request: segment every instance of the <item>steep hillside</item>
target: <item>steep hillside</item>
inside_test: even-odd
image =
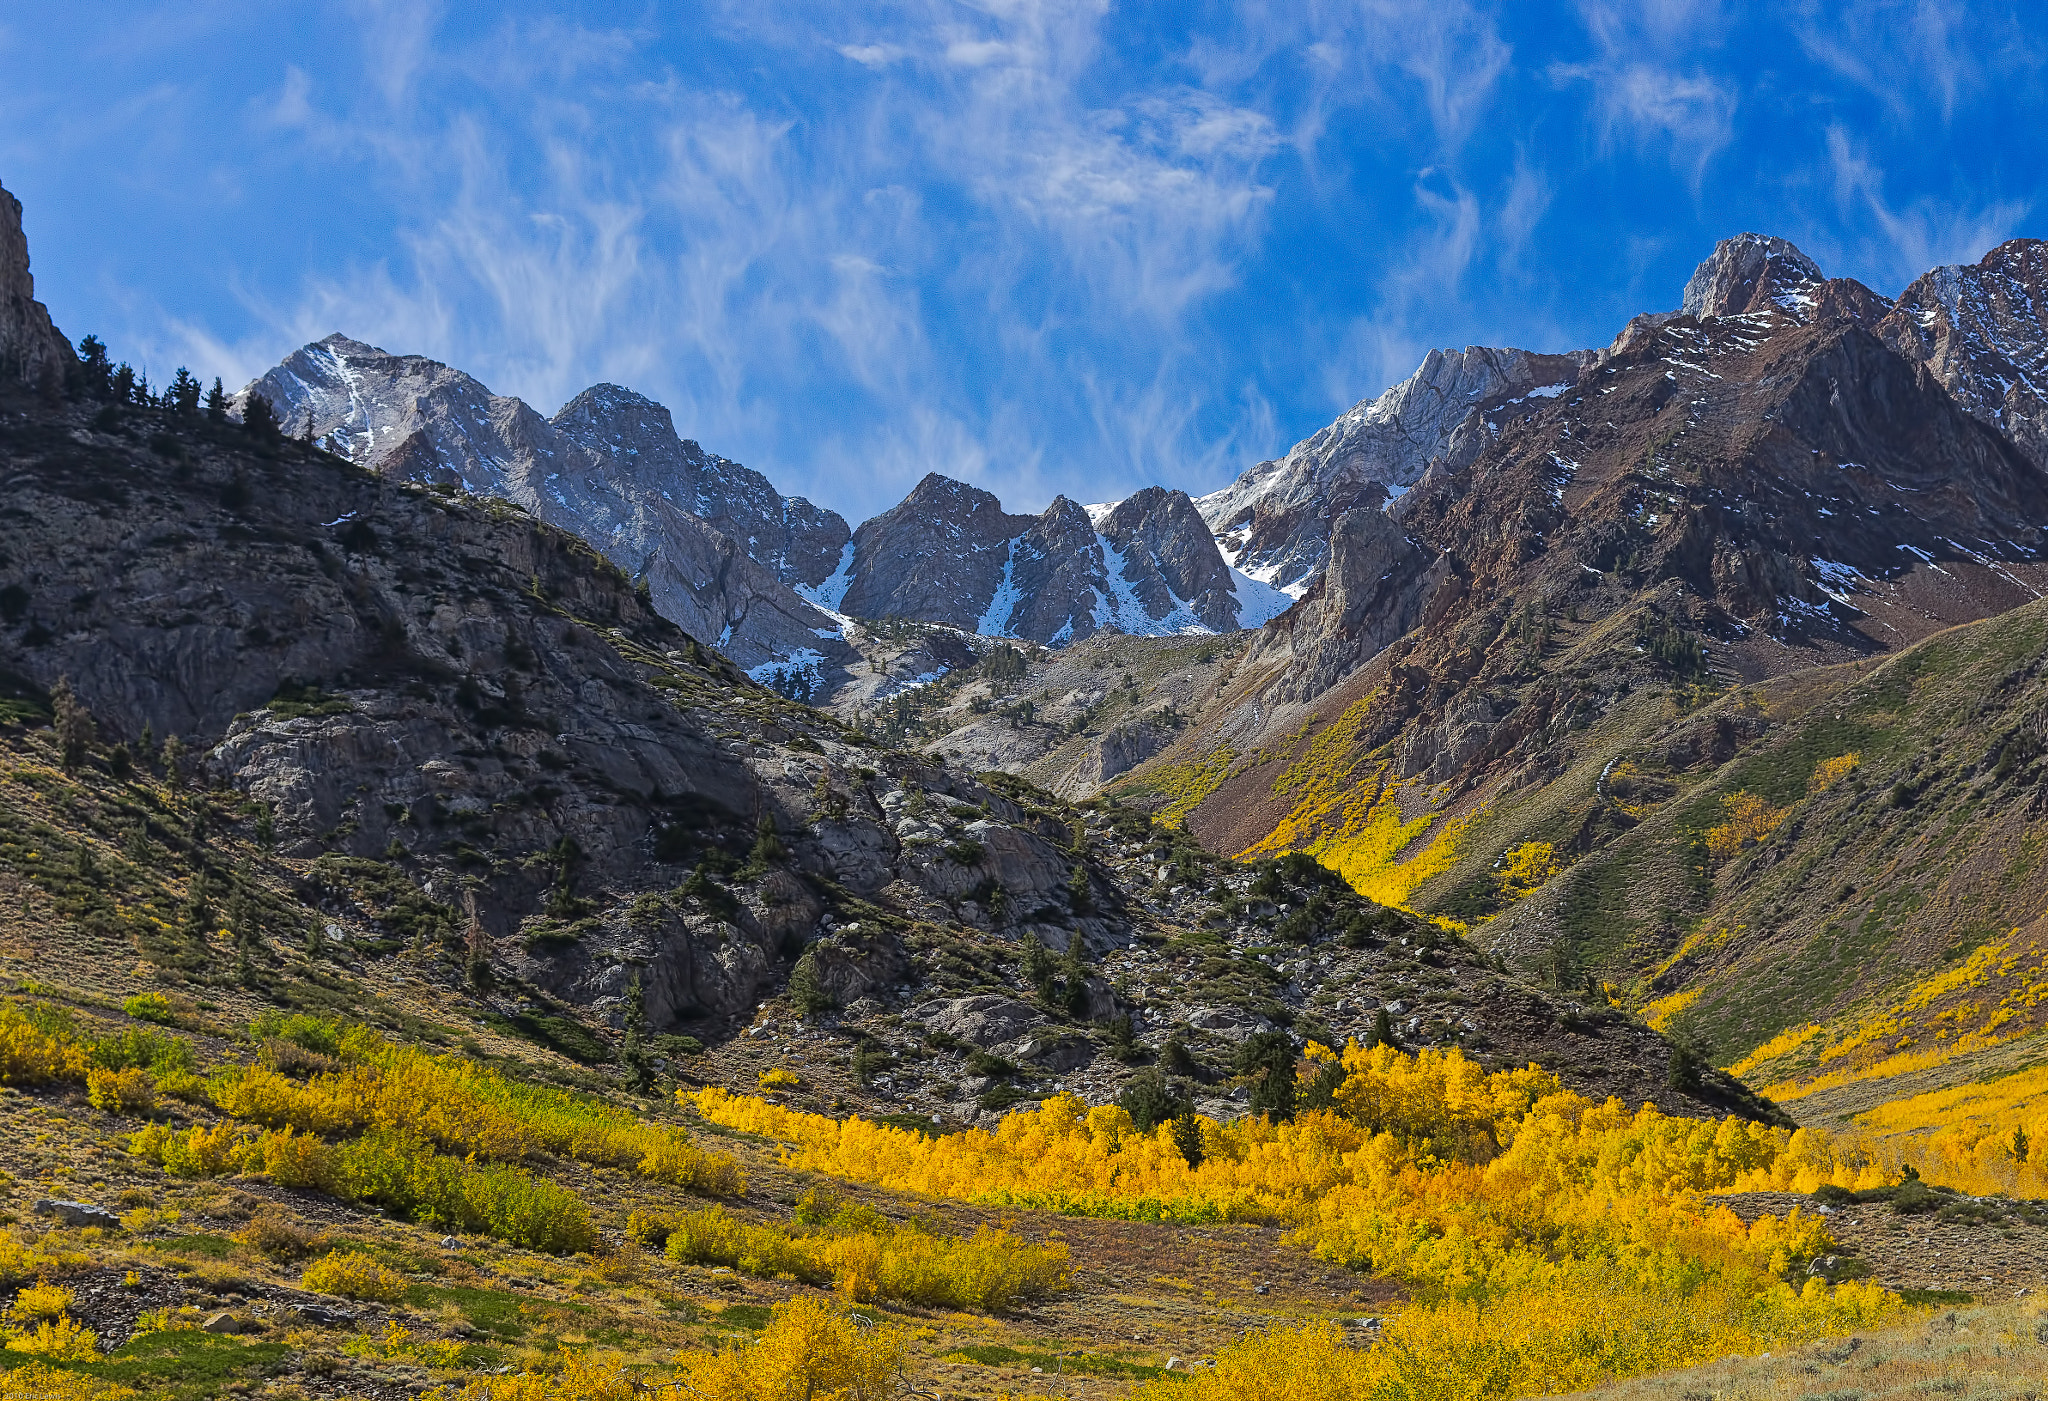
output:
[[[1695,1038],[1726,1061],[1768,1044],[1744,1069],[1784,1084],[1784,1096],[1826,1076],[1836,1083],[1932,1070],[1954,1059],[1956,1076],[1979,1074],[1981,1053],[2042,1030],[2042,915],[2048,912],[2048,876],[2039,867],[2048,832],[2038,789],[2048,721],[2048,603],[2032,603],[1992,621],[1946,631],[1892,658],[1794,675],[1731,695],[1610,754],[1611,770],[1569,830],[1554,812],[1547,825],[1512,821],[1508,804],[1488,821],[1552,839],[1566,871],[1487,925],[1488,942],[1502,951],[1554,951],[1573,966],[1640,983],[1658,1021]],[[1444,904],[1467,906],[1488,885],[1482,873],[1455,871]],[[1574,839],[1602,829],[1612,836],[1593,851]]]

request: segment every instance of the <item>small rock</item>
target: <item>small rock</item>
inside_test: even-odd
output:
[[[1180,1358],[1176,1356],[1170,1356],[1165,1365],[1165,1370],[1169,1371],[1186,1370],[1186,1366]]]
[[[325,1326],[338,1327],[353,1324],[358,1316],[354,1311],[337,1306],[308,1301],[292,1304],[292,1312],[308,1321]]]
[[[98,1227],[111,1230],[120,1230],[120,1221],[116,1214],[96,1204],[57,1199],[40,1199],[34,1203],[33,1210],[36,1215],[58,1218],[66,1227]]]
[[[1268,1293],[1270,1288],[1265,1284],[1261,1283],[1255,1287],[1254,1292],[1259,1295],[1264,1295]]]
[[[440,1244],[443,1249],[452,1250],[459,1248],[460,1242],[454,1236],[444,1236],[441,1241]]]
[[[255,1325],[251,1320],[230,1312],[222,1312],[209,1317],[202,1326],[203,1331],[214,1334],[233,1335],[254,1331]]]

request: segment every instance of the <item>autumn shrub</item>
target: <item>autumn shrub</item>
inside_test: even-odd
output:
[[[311,1187],[353,1200],[372,1202],[431,1227],[490,1235],[517,1245],[561,1255],[589,1249],[597,1239],[587,1206],[575,1192],[509,1164],[478,1162],[436,1152],[429,1141],[404,1133],[378,1130],[334,1144],[290,1129],[266,1130],[224,1122],[180,1131],[154,1124],[129,1138],[130,1152],[159,1163],[174,1175],[196,1177],[261,1172],[282,1185]]]
[[[98,1361],[99,1357],[97,1333],[77,1323],[65,1314],[53,1320],[45,1320],[11,1333],[6,1340],[6,1350],[40,1356],[56,1361]]]
[[[85,1253],[65,1249],[52,1236],[32,1237],[26,1241],[10,1233],[0,1235],[0,1288],[12,1287],[29,1280],[39,1280],[49,1275],[59,1275],[83,1267],[90,1261]]]
[[[651,1142],[634,1169],[641,1176],[707,1196],[738,1196],[746,1191],[745,1171],[733,1156],[699,1148],[679,1131],[671,1131]]]
[[[315,1254],[324,1248],[327,1238],[324,1234],[308,1231],[278,1210],[268,1209],[258,1213],[237,1232],[235,1238],[240,1244],[273,1261],[286,1262]]]
[[[1002,1231],[984,1227],[967,1238],[930,1233],[915,1226],[895,1226],[867,1208],[855,1208],[818,1227],[790,1229],[738,1221],[718,1206],[684,1215],[670,1222],[665,1249],[670,1258],[686,1263],[726,1265],[753,1276],[790,1278],[816,1285],[831,1284],[856,1302],[890,1298],[939,1307],[994,1312],[1069,1287],[1071,1269],[1065,1244],[1032,1245]]]
[[[734,1348],[686,1351],[675,1359],[673,1377],[651,1378],[618,1357],[566,1352],[555,1365],[531,1368],[513,1375],[481,1377],[427,1394],[427,1401],[633,1401],[652,1392],[699,1397],[706,1401],[828,1401],[890,1401],[906,1393],[905,1372],[910,1353],[909,1335],[895,1324],[870,1325],[816,1299],[798,1298],[775,1307],[773,1319],[757,1341]]]
[[[72,1371],[52,1367],[39,1363],[31,1363],[8,1370],[4,1375],[5,1395],[28,1401],[130,1401],[140,1395],[131,1388]]]
[[[385,1267],[371,1256],[360,1252],[343,1250],[331,1253],[307,1266],[301,1277],[301,1286],[308,1290],[357,1300],[390,1303],[401,1300],[410,1288],[410,1282],[402,1275]]]
[[[74,1301],[74,1291],[67,1287],[51,1284],[45,1279],[39,1279],[36,1284],[21,1289],[6,1311],[6,1319],[10,1324],[21,1325],[44,1321],[54,1321],[68,1312]]]
[[[624,1229],[626,1235],[644,1247],[660,1250],[665,1247],[676,1226],[675,1218],[667,1213],[641,1211],[637,1209],[629,1212]]]
[[[1702,837],[1707,851],[1715,861],[1726,861],[1746,846],[1763,841],[1790,815],[1790,808],[1773,807],[1761,796],[1743,790],[1723,798],[1724,820],[1708,829]]]
[[[149,1072],[138,1067],[116,1070],[93,1067],[86,1072],[87,1101],[95,1108],[114,1113],[148,1113],[154,1109],[156,1101],[155,1081]]]
[[[156,1075],[168,1075],[192,1069],[194,1062],[192,1043],[181,1036],[170,1036],[150,1026],[131,1026],[104,1036],[93,1037],[86,1045],[86,1058],[93,1064],[111,1070],[141,1069]]]
[[[172,1022],[177,1014],[177,1009],[166,995],[155,991],[148,991],[130,997],[123,1002],[123,1010],[126,1014],[139,1020],[165,1024]]]
[[[1809,795],[1821,793],[1832,787],[1853,772],[1860,765],[1860,755],[1854,752],[1822,760],[1816,766],[1809,778],[1808,789]]]
[[[758,1081],[761,1089],[772,1092],[792,1090],[800,1087],[803,1081],[795,1072],[783,1067],[775,1067],[759,1073]]]
[[[690,1098],[710,1121],[786,1140],[790,1166],[903,1191],[1104,1216],[1262,1220],[1292,1227],[1288,1240],[1330,1261],[1402,1282],[1419,1332],[1328,1370],[1280,1371],[1301,1386],[1237,1391],[1204,1375],[1204,1394],[1481,1397],[1563,1389],[1677,1360],[1863,1325],[1901,1307],[1896,1296],[1866,1285],[1804,1284],[1806,1262],[1833,1249],[1823,1219],[1800,1211],[1745,1223],[1708,1194],[1799,1177],[1798,1161],[1819,1151],[1815,1137],[1738,1119],[1693,1119],[1582,1099],[1536,1067],[1490,1073],[1455,1050],[1409,1052],[1353,1045],[1315,1061],[1340,1063],[1327,1108],[1282,1121],[1199,1122],[1203,1152],[1181,1153],[1169,1124],[1141,1132],[1124,1110],[1058,1095],[995,1126],[932,1139],[854,1118],[843,1122],[709,1089]],[[882,1260],[868,1249],[879,1290]],[[1410,1372],[1386,1371],[1398,1354]]]
[[[83,1079],[87,1068],[87,1057],[68,1027],[68,1017],[42,1006],[24,1007],[11,1003],[0,1007],[0,1085],[31,1085]]]
[[[376,1130],[422,1137],[443,1153],[511,1163],[542,1152],[634,1171],[648,1178],[714,1196],[744,1191],[744,1178],[736,1159],[694,1146],[682,1128],[651,1124],[591,1096],[517,1082],[463,1057],[434,1055],[411,1047],[393,1046],[365,1027],[334,1030],[326,1023],[305,1019],[318,1032],[301,1027],[299,1045],[310,1054],[327,1045],[346,1066],[299,1077],[265,1065],[237,1068],[218,1077],[209,1090],[214,1104],[231,1117],[335,1138]],[[295,1024],[286,1020],[278,1029],[292,1033]],[[295,1060],[294,1073],[308,1068]]]

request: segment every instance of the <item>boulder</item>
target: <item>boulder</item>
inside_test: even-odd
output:
[[[1023,1002],[993,994],[983,994],[940,1002],[922,1011],[922,1019],[927,1027],[952,1035],[983,1049],[1016,1040],[1046,1020],[1039,1012]]]
[[[96,1204],[60,1199],[40,1199],[32,1207],[36,1215],[55,1218],[64,1226],[78,1228],[94,1227],[110,1230],[121,1230],[121,1224],[117,1214]]]

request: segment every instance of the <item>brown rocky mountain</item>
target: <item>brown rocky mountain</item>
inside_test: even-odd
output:
[[[68,342],[56,329],[46,308],[35,297],[20,203],[11,193],[0,187],[0,380],[54,389],[60,385],[76,359]]]
[[[1364,890],[1473,927],[1480,943],[1563,986],[1592,973],[1651,998],[1705,997],[1685,1025],[1729,1059],[1798,1018],[1841,1015],[1965,952],[1984,864],[2019,840],[2006,824],[1940,894],[1959,913],[1909,928],[1939,836],[1915,818],[1913,863],[1899,865],[1895,820],[1926,789],[1956,821],[1999,774],[2038,753],[2033,702],[2026,654],[2048,586],[2048,473],[1946,383],[1937,357],[1898,353],[1887,341],[1899,313],[1859,283],[1827,280],[1789,244],[1747,237],[1721,246],[1688,285],[1688,310],[1638,318],[1561,393],[1476,414],[1391,507],[1338,516],[1325,569],[1294,610],[1264,627],[1229,680],[1163,751],[1111,786],[1176,812],[1206,845],[1237,854],[1308,850]],[[1851,826],[1800,817],[1824,760],[1855,768],[1860,750],[1873,778],[1855,783]],[[1866,932],[1885,924],[1882,964],[1859,964],[1832,904],[1868,885]],[[1739,810],[1760,823],[1764,856],[1707,860],[1705,842]],[[2029,625],[1984,624],[1969,663],[1952,665],[1949,627],[2009,614]],[[1921,677],[1940,677],[1938,725],[1899,700]],[[2027,883],[2015,920],[2040,903]],[[1956,696],[1989,686],[1973,711]]]
[[[983,781],[875,743],[759,686],[653,611],[628,577],[572,537],[501,501],[381,476],[314,448],[159,409],[0,392],[0,452],[15,506],[0,523],[0,672],[11,678],[10,733],[59,762],[44,719],[62,678],[93,723],[63,731],[79,780],[27,848],[7,844],[9,878],[31,881],[23,861],[134,883],[152,878],[137,852],[175,852],[237,898],[260,902],[262,926],[233,956],[109,900],[80,897],[72,943],[188,996],[310,978],[366,999],[423,984],[442,1003],[602,1062],[638,1008],[650,1032],[732,1037],[805,966],[795,998],[836,1035],[906,1059],[874,1096],[883,1104],[970,1122],[1053,1083],[1105,1101],[1130,1073],[1109,1051],[1120,1015],[1141,1047],[1182,1039],[1206,1107],[1242,1112],[1226,1071],[1238,1043],[1289,1021],[1325,1037],[1363,1031],[1388,1008],[1407,1044],[1459,1044],[1492,1063],[1551,1062],[1585,1092],[1767,1113],[1727,1079],[1667,1090],[1658,1078],[1671,1047],[1640,1022],[1580,1008],[1497,972],[1471,947],[1344,890],[1312,863],[1256,870],[1220,861],[1131,810],[1073,808],[1025,784]],[[176,825],[150,805],[159,764],[170,786],[212,796]],[[1177,953],[1200,931],[1199,966]]]
[[[1358,405],[1279,459],[1258,463],[1223,490],[1201,498],[1197,505],[1240,571],[1299,597],[1327,557],[1332,523],[1349,509],[1380,506],[1414,485],[1432,460],[1445,453],[1473,416],[1564,392],[1593,357],[1590,351],[1548,356],[1519,350],[1469,346],[1462,351],[1432,351],[1409,379]]]
[[[339,455],[398,479],[449,484],[515,502],[542,519],[575,532],[648,587],[657,610],[753,671],[804,667],[820,678],[851,659],[835,621],[795,591],[826,579],[836,565],[848,534],[842,519],[799,498],[783,498],[763,477],[677,437],[666,408],[610,384],[587,389],[549,420],[515,397],[495,395],[471,377],[425,357],[391,354],[336,334],[299,350],[243,392],[261,393],[290,432],[309,431]]]

